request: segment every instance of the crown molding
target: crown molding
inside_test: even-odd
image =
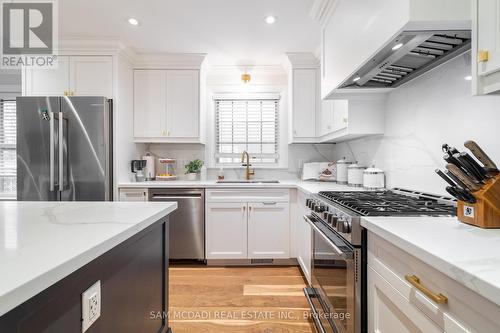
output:
[[[134,69],[166,69],[170,68],[183,69],[200,69],[206,57],[206,53],[136,53],[133,63]]]
[[[285,64],[286,68],[317,68],[320,64],[318,59],[313,53],[307,52],[290,52],[286,54],[286,58],[287,62]]]
[[[332,13],[336,3],[339,0],[315,0],[312,6],[309,14],[311,18],[312,18],[317,21],[323,26],[325,25]]]

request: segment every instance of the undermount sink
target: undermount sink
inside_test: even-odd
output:
[[[242,184],[256,184],[260,183],[265,184],[269,184],[273,183],[275,184],[280,182],[277,180],[218,180],[217,183],[237,184],[241,183]]]

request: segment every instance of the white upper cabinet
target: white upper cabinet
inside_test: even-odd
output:
[[[69,65],[70,75],[70,85],[69,90],[76,96],[98,96],[113,97],[113,72],[112,57],[108,56],[71,56]]]
[[[402,31],[443,30],[451,30],[470,29],[470,0],[380,0],[376,1],[368,0],[315,0],[324,5],[315,5],[316,11],[312,14],[322,23],[321,42],[321,98],[340,98],[347,93],[368,92],[363,89],[338,89],[362,67],[372,61],[377,52],[389,46]]]
[[[54,69],[47,69],[25,68],[23,70],[23,96],[59,96],[67,94],[70,85],[69,64],[70,61],[68,56],[58,56],[58,66]]]
[[[473,0],[473,11],[472,15],[473,19],[473,48],[472,52],[473,90],[473,94],[487,94],[500,91],[500,0]]]
[[[24,68],[23,73],[23,95],[28,96],[60,96],[64,95],[73,96],[104,96],[109,98],[113,98],[113,60],[112,56],[59,56],[57,68],[53,69],[44,69]]]
[[[292,102],[291,106],[292,114],[292,131],[291,142],[315,141],[316,133],[316,106],[319,101],[317,93],[318,92],[317,81],[317,69],[294,69],[292,72]]]
[[[200,70],[160,70],[146,69],[134,71],[134,136],[136,142],[176,142],[197,143],[201,142],[200,127]]]
[[[321,102],[319,96],[319,65],[317,59],[311,53],[288,53],[288,72],[289,94],[288,98],[289,102],[289,143],[304,143],[317,141],[318,132],[317,129],[317,121],[319,113],[321,109]]]
[[[320,130],[317,142],[339,142],[366,136],[383,134],[385,126],[385,114],[384,110],[385,104],[385,99],[378,99],[327,100],[323,101],[321,113],[318,126]]]
[[[134,70],[134,137],[160,137],[166,134],[166,87],[165,72],[160,70]]]
[[[197,138],[199,135],[200,107],[199,90],[200,79],[198,70],[170,70],[166,72],[167,77],[166,90],[167,112],[167,131],[170,136],[180,138]]]

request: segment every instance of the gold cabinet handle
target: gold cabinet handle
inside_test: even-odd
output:
[[[406,274],[405,279],[416,288],[436,303],[441,304],[445,304],[448,302],[448,298],[442,294],[440,293],[437,294],[431,291],[421,283],[420,279],[415,275],[407,275]]]
[[[487,50],[479,50],[477,56],[477,62],[479,63],[483,62],[487,62],[489,59],[489,51]]]

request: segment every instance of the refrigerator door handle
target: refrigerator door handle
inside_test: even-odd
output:
[[[64,137],[63,128],[63,113],[59,112],[58,130],[59,132],[58,138],[59,142],[58,145],[59,151],[58,155],[59,163],[58,170],[59,168],[59,192],[62,192],[64,189],[64,171],[63,142]]]
[[[54,173],[55,165],[54,156],[55,152],[54,141],[54,129],[55,131],[54,124],[54,112],[50,112],[49,115],[49,126],[50,130],[49,137],[49,187],[50,192],[55,190],[55,179]]]

